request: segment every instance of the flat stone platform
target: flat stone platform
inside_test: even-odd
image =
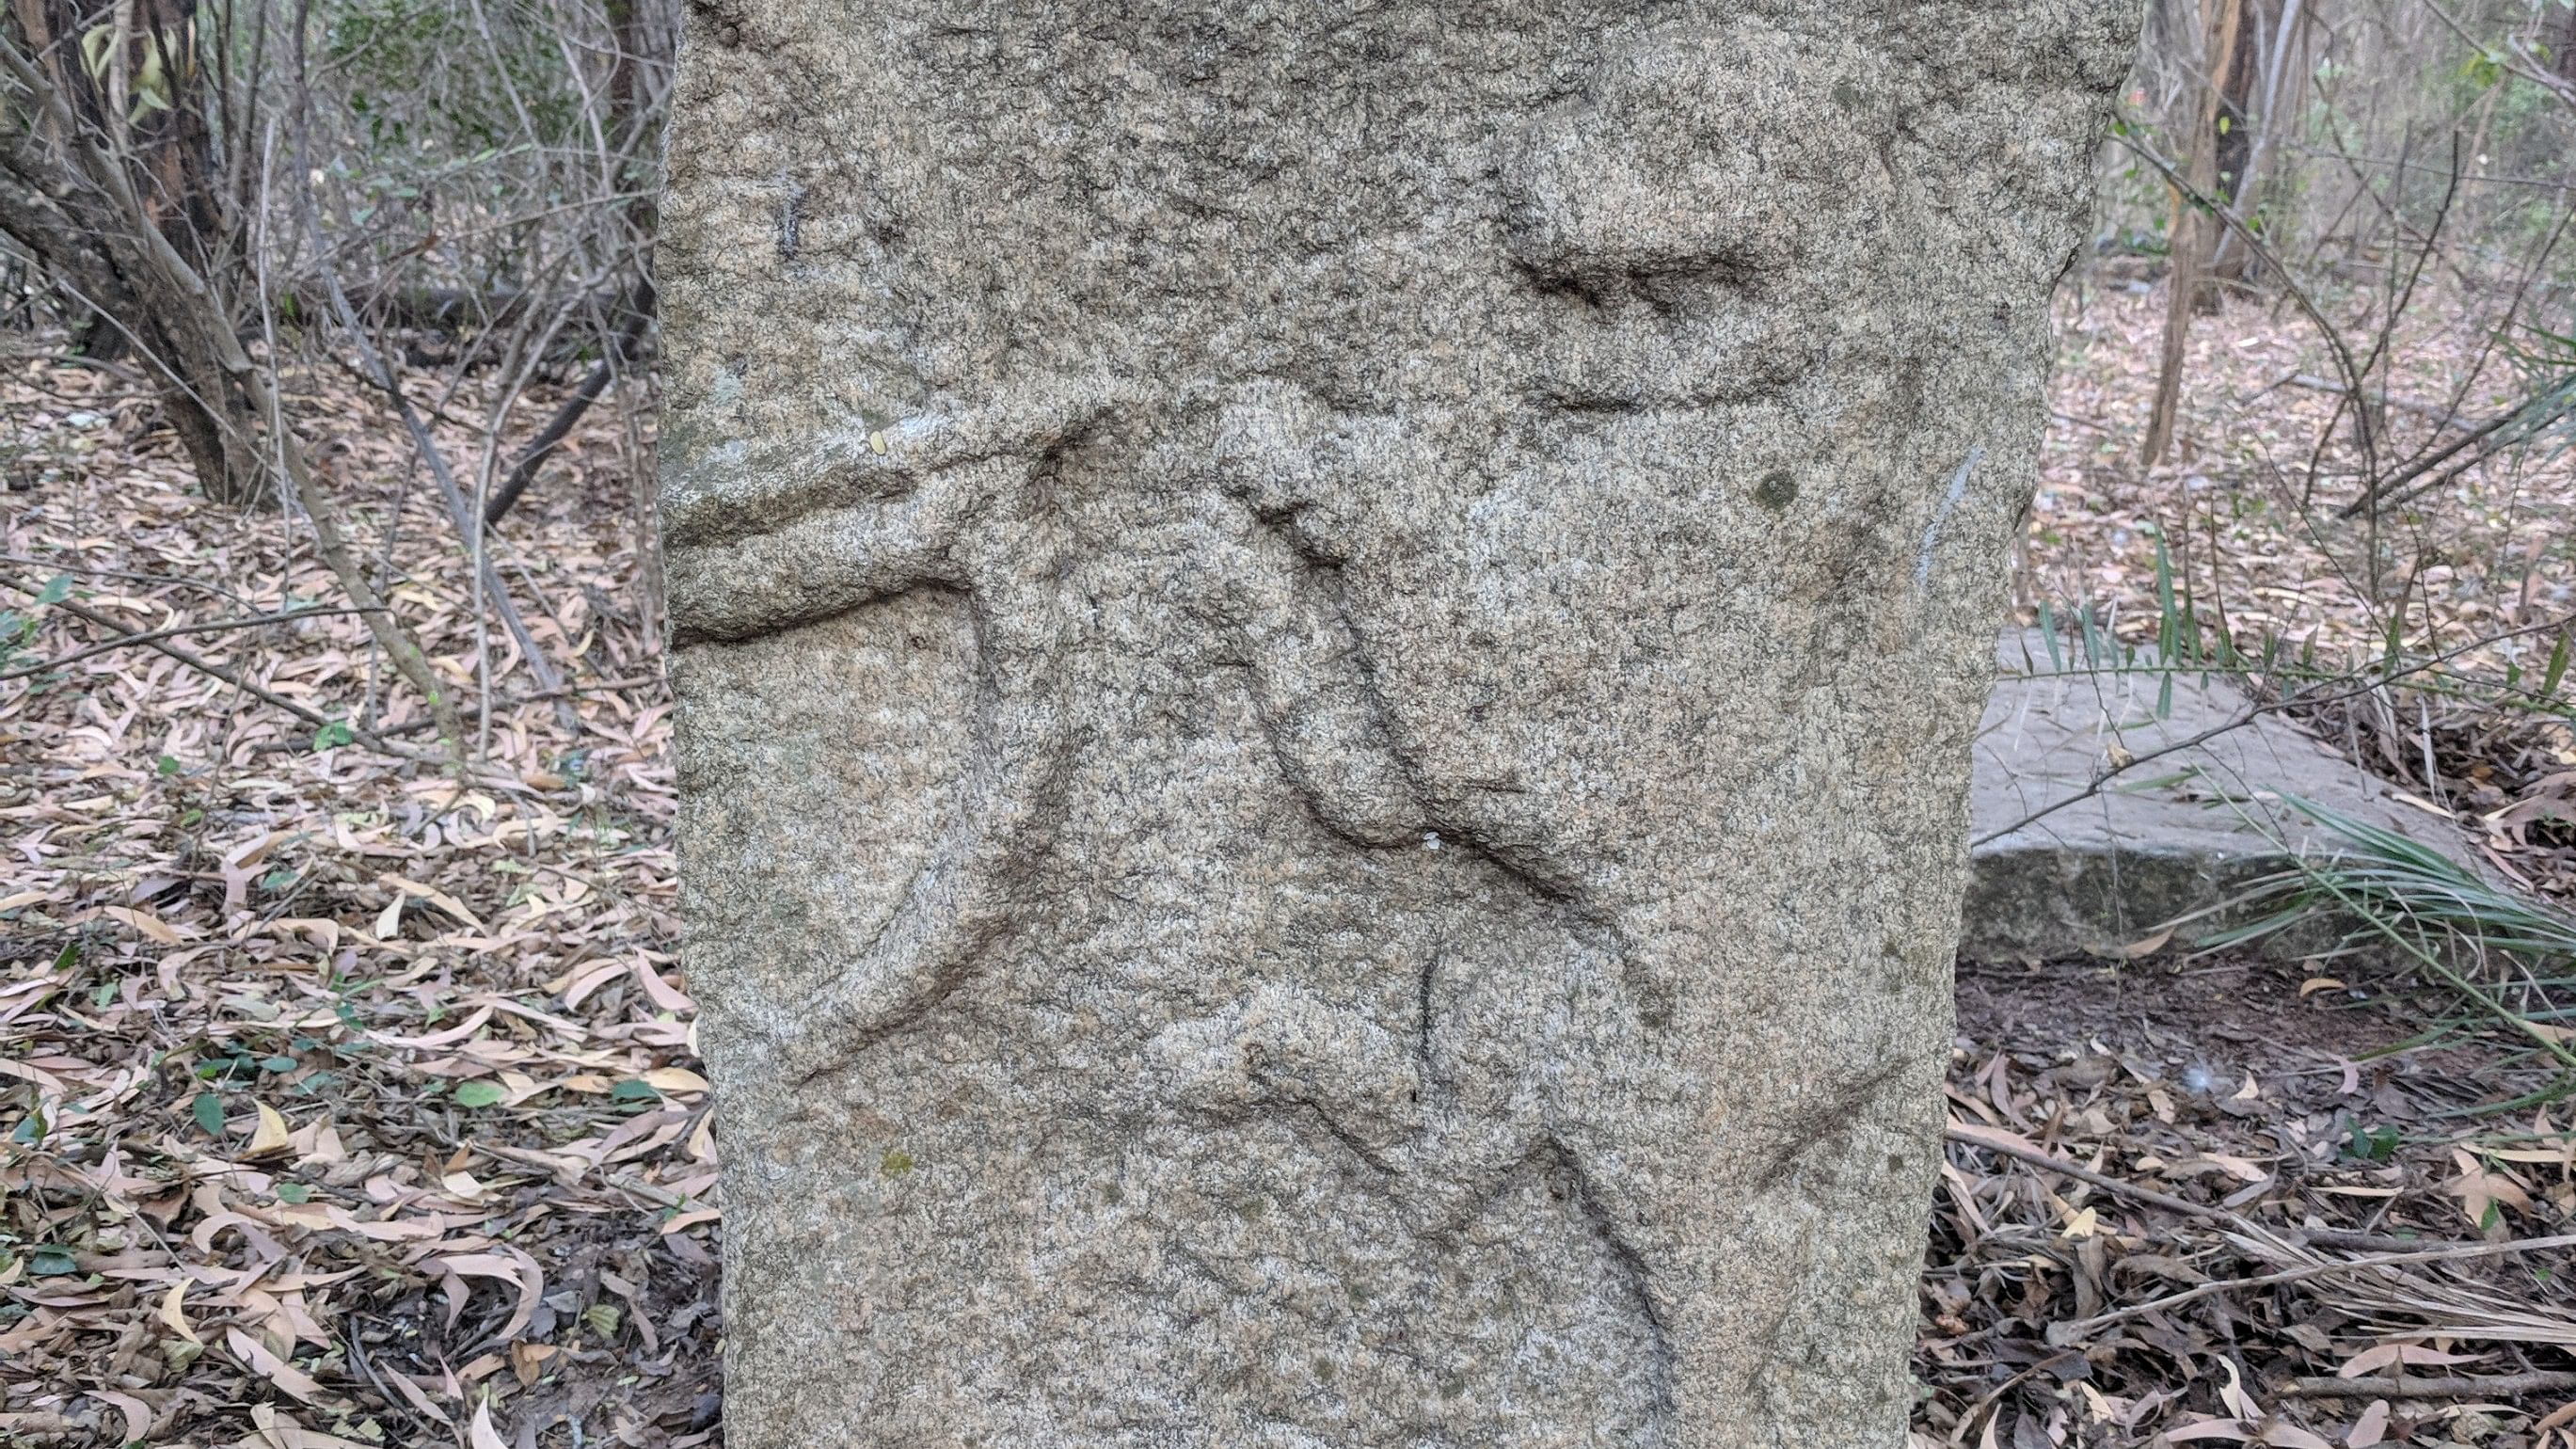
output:
[[[2254,704],[2229,681],[2215,674],[2177,673],[2161,714],[2164,671],[2089,663],[2078,646],[2061,639],[2054,656],[2039,632],[2008,631],[1999,643],[2003,671],[1979,730],[1972,791],[1973,861],[1960,954],[1983,961],[2036,960],[2086,955],[2130,956],[2188,947],[2217,923],[2196,921],[2156,945],[2153,938],[2175,919],[2228,902],[2249,881],[2287,866],[2294,851],[2330,849],[2331,839],[2279,801],[2282,794],[2302,797],[2341,815],[2390,829],[2467,863],[2470,846],[2454,822],[2406,799],[2278,714],[2259,714],[2235,729]],[[2155,753],[2214,730],[2206,741],[2168,754]],[[2126,758],[2136,765],[2104,777]]]

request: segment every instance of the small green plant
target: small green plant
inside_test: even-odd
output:
[[[0,670],[7,670],[25,651],[25,647],[38,628],[41,611],[68,598],[71,586],[69,574],[60,574],[51,579],[36,596],[35,609],[27,612],[0,609]]]
[[[2290,867],[2256,880],[2228,904],[2227,911],[2252,918],[2199,939],[2204,950],[2246,945],[2298,926],[2324,921],[2342,930],[2342,950],[2382,945],[2420,966],[2471,1002],[2481,1014],[2525,1036],[2561,1070],[2552,1086],[2503,1106],[2522,1107],[2576,1093],[2576,1054],[2543,1022],[2509,1004],[2497,987],[2475,975],[2480,964],[2521,966],[2529,980],[2576,961],[2576,920],[2491,881],[2417,841],[2295,796],[2282,796],[2283,804],[2319,829],[2328,847],[2298,853]]]
[[[2383,1124],[2365,1128],[2359,1122],[2348,1119],[2349,1132],[2344,1154],[2348,1159],[2375,1164],[2385,1163],[2391,1159],[2402,1142],[2402,1136],[2398,1129]]]

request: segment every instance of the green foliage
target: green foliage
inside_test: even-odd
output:
[[[58,574],[48,581],[35,598],[35,609],[25,612],[0,609],[0,669],[9,668],[25,651],[25,647],[38,628],[41,611],[66,599],[72,587],[69,574]]]
[[[2375,1164],[2389,1162],[2402,1142],[2402,1134],[2395,1127],[2380,1125],[2365,1128],[2358,1122],[2347,1119],[2348,1137],[2345,1154],[2349,1159]]]
[[[2566,673],[2570,656],[2570,635],[2563,630],[2558,637],[2545,669],[2543,678],[2533,692],[2535,702],[2545,703],[2553,699]]]
[[[483,8],[491,23],[488,43],[470,8],[438,0],[344,0],[323,12],[322,51],[346,85],[348,107],[366,130],[372,153],[412,152],[442,159],[495,153],[522,140],[530,123],[542,145],[576,141],[580,101],[541,12],[526,4],[500,0]]]
[[[387,272],[411,271],[425,263],[436,284],[478,289],[510,285],[545,228],[540,222],[495,226],[499,217],[548,215],[578,199],[591,174],[567,180],[566,158],[587,154],[594,139],[581,81],[567,68],[564,38],[555,33],[566,12],[527,0],[489,0],[475,7],[442,0],[332,0],[316,12],[318,97],[327,117],[336,101],[338,134],[316,141],[310,178],[323,200],[325,225],[366,239]],[[420,240],[443,234],[456,239],[424,255]]]
[[[2557,1085],[2506,1107],[2521,1107],[2576,1091],[2576,1055],[2479,976],[2480,963],[2503,961],[2537,969],[2576,962],[2576,919],[2501,885],[2394,831],[2360,821],[2296,796],[2282,796],[2283,803],[2319,830],[2320,841],[2286,869],[2253,882],[2228,908],[2252,919],[2199,940],[2205,950],[2240,946],[2313,922],[2341,929],[2344,950],[2378,947],[2411,961],[2458,992],[2482,1015],[2528,1037],[2538,1052],[2564,1070]]]

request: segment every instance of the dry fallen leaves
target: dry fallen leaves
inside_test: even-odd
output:
[[[290,1449],[567,1442],[678,1446],[714,1442],[714,1150],[689,1035],[695,1009],[672,967],[671,780],[657,642],[634,603],[637,554],[612,435],[592,433],[499,542],[539,643],[582,684],[568,732],[549,701],[497,702],[478,769],[461,775],[317,738],[312,728],[155,652],[114,649],[0,688],[0,1117],[0,1338],[0,1440],[50,1422],[100,1426],[105,1440]],[[267,613],[333,597],[333,585],[288,521],[212,509],[193,496],[166,432],[116,378],[37,364],[0,371],[0,443],[35,447],[73,465],[39,491],[0,495],[0,554],[6,609],[63,573],[72,599],[133,629]],[[452,536],[369,404],[333,393],[307,398],[349,504],[377,530],[398,512],[389,596],[469,701],[476,624]],[[387,697],[363,627],[343,614],[190,639],[195,652],[329,718],[398,725],[414,705]],[[42,611],[17,664],[69,654],[105,633],[58,611]]]
[[[2136,967],[1962,968],[1961,1030],[1916,1369],[1931,1392],[1917,1415],[1944,1444],[2450,1444],[2450,1401],[2389,1395],[2390,1376],[2459,1376],[2457,1398],[2565,1363],[2576,1348],[2576,1310],[2545,1288],[2576,1266],[2567,1210],[2535,1199],[2533,1220],[2557,1235],[2494,1246],[2464,1235],[2446,1182],[2460,1164],[2436,1133],[2440,1110],[2463,1095],[2509,1095],[2547,1076],[2469,1055],[2373,1057],[2365,1074],[2348,1054],[2413,1031],[2413,1012],[2400,992],[2372,1014],[2338,1010],[2302,985],[2296,969],[2200,963],[2180,976],[2138,977]],[[2513,1150],[2563,1167],[2564,1108],[2534,1112],[2506,1149],[2476,1143],[2471,1161]],[[2498,1427],[2535,1435],[2539,1406],[2500,1417]]]
[[[381,414],[333,380],[304,379],[304,418],[355,516],[390,545],[388,596],[470,704],[476,659],[497,656],[499,689],[476,770],[456,775],[344,745],[161,654],[121,649],[0,687],[0,1131],[0,1433],[307,1449],[593,1443],[714,1444],[714,1256],[722,1213],[687,984],[674,973],[669,713],[618,443],[601,413],[498,542],[538,643],[580,683],[570,732],[476,619],[448,529]],[[2567,1222],[2576,1134],[2544,1113],[2510,1143],[2353,1152],[2353,1132],[2447,1106],[2451,1080],[2337,1048],[2277,1052],[2208,1094],[2133,1043],[2080,1042],[2064,1063],[2025,1061],[2050,1014],[2036,1010],[1962,1060],[1951,1083],[1967,1138],[1947,1161],[1924,1303],[1922,1444],[2439,1442],[2448,1421],[2416,1404],[2291,1399],[2269,1389],[2287,1369],[2362,1377],[2509,1364],[2515,1343],[2442,1346],[2417,1315],[2325,1280],[2145,1313],[2071,1352],[2051,1328],[2258,1269],[2205,1220],[1975,1147],[2030,1149],[2201,1207],[2432,1236]],[[2097,290],[2070,328],[2027,563],[2032,593],[2153,619],[2155,525],[2237,623],[2347,653],[2377,644],[2349,533],[2312,537],[2263,502],[2269,467],[2299,449],[2328,402],[2277,379],[2316,368],[2308,340],[2249,306],[2197,330],[2185,452],[2143,478],[2129,468],[2159,305]],[[109,374],[33,363],[0,372],[0,445],[29,451],[45,484],[0,498],[9,609],[62,573],[85,606],[134,630],[278,611],[334,596],[296,527],[267,512],[241,519],[196,500],[150,405]],[[2576,461],[2466,481],[2465,504],[2410,524],[2447,558],[2418,575],[2426,637],[2452,641],[2571,601],[2570,558],[2522,538],[2562,531],[2576,492]],[[192,640],[200,654],[325,717],[399,729],[412,715],[352,618],[333,615]],[[2550,736],[2486,780],[2455,750],[2430,808],[2471,818],[2502,867],[2556,882],[2576,803],[2576,741]],[[2445,377],[2458,349],[2439,334],[2401,348],[2397,389]],[[49,613],[28,646],[40,659],[103,641],[100,629]],[[2352,976],[2341,967],[2291,995],[2321,1011]],[[2576,1422],[2575,1407],[2512,1427],[2535,1442]],[[2416,1303],[2454,1320],[2499,1307]]]

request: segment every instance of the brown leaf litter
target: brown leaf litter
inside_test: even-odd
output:
[[[495,549],[536,640],[573,683],[546,700],[474,608],[460,545],[383,410],[329,373],[299,380],[304,419],[399,612],[486,731],[471,772],[368,752],[143,647],[78,654],[128,632],[295,613],[300,617],[173,641],[316,714],[419,743],[417,704],[392,684],[341,601],[299,525],[200,503],[148,400],[100,371],[22,360],[0,374],[0,606],[39,620],[9,669],[67,660],[0,686],[0,1442],[258,1447],[720,1445],[717,1157],[675,944],[669,708],[622,432],[603,409],[502,529]],[[2221,1442],[2576,1449],[2566,1248],[2571,1216],[2570,1112],[2543,1104],[2503,1120],[2443,1115],[2524,1090],[2535,1071],[2474,1034],[2405,1041],[2443,1003],[2405,979],[2303,987],[2297,967],[2209,964],[1969,973],[1952,1088],[1953,1133],[1925,1275],[1918,1444],[2005,1446]],[[2239,413],[2310,402],[2293,388],[2238,406],[2246,378],[2309,366],[2296,339],[2245,308],[2201,329],[2185,462],[2140,478],[2098,445],[2143,417],[2151,301],[2093,297],[2058,388],[2056,428],[2029,571],[2053,593],[2152,615],[2152,521],[2207,520]],[[2283,629],[2360,636],[2335,557],[2260,519],[2192,555],[2210,590],[2238,590]],[[2524,557],[2480,523],[2447,545],[2461,560],[2414,592],[2437,632],[2565,602],[2565,558],[2537,558],[2509,589],[2493,568]],[[2500,838],[2558,848],[2517,776],[2490,765]],[[2434,756],[2468,819],[2481,810],[2467,748]],[[2576,770],[2562,737],[2533,737],[2529,771]],[[32,603],[57,574],[98,623]],[[2515,517],[2563,517],[2554,473]]]

